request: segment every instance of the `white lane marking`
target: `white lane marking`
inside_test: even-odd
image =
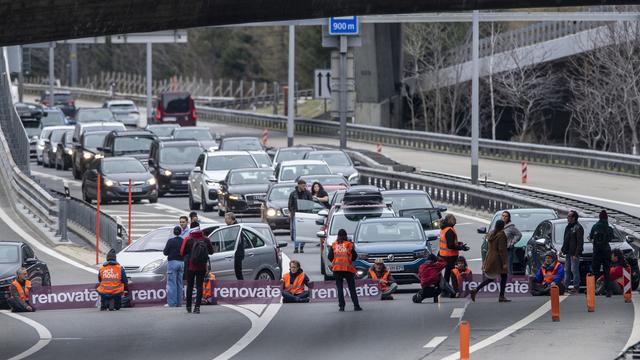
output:
[[[5,209],[0,208],[0,217],[14,232],[25,240],[38,250],[44,252],[44,253],[68,264],[81,269],[89,272],[93,274],[97,274],[98,270],[81,264],[76,261],[69,258],[46,246],[31,236],[15,223],[11,217],[3,210]]]
[[[452,214],[453,215],[457,217],[461,217],[470,220],[484,224],[489,224],[490,222],[489,220],[473,216],[472,216],[457,212],[447,211],[446,213]]]
[[[606,202],[614,204],[620,205],[637,208],[640,208],[640,204],[624,202],[610,199],[603,198],[584,195],[554,190],[529,186],[515,185],[509,184],[513,187],[526,189],[544,192],[559,195],[570,197],[576,197],[591,200]]]
[[[464,314],[465,310],[465,308],[454,308],[450,316],[450,318],[462,318]]]
[[[633,296],[632,300],[634,307],[634,319],[631,333],[627,342],[621,351],[621,355],[628,348],[634,345],[640,341],[640,300],[637,296]]]
[[[422,347],[425,348],[434,348],[438,346],[448,338],[447,336],[434,336],[429,342]]]
[[[223,353],[214,358],[213,360],[226,360],[231,358],[239,353],[256,339],[275,316],[281,307],[280,303],[268,305],[260,317],[253,312],[242,307],[233,305],[224,305],[224,306],[239,312],[248,318],[251,322],[251,327],[247,333],[228,349]]]
[[[482,261],[482,258],[476,258],[472,259],[468,259],[467,262],[469,262]]]
[[[495,334],[475,344],[470,347],[470,353],[480,350],[497,342],[503,339],[526,326],[539,318],[550,310],[550,301],[546,301],[543,305],[527,316],[517,322]],[[441,360],[456,360],[460,358],[460,353],[457,352],[445,357]],[[560,297],[560,302],[564,301],[568,296],[564,295]]]
[[[187,210],[183,210],[164,204],[157,203],[152,205],[158,209],[159,210],[164,210],[171,211],[178,214],[182,214],[186,216],[191,211]],[[217,221],[208,218],[199,214],[198,214],[201,224],[202,222],[213,223],[217,223]]]
[[[40,339],[39,339],[37,343],[25,351],[9,359],[10,360],[18,360],[26,358],[34,354],[43,348],[48,345],[52,338],[52,335],[48,329],[41,324],[33,320],[23,316],[15,314],[5,310],[1,310],[0,313],[4,314],[17,320],[22,322],[35,329]]]

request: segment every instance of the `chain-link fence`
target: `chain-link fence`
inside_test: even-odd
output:
[[[6,61],[6,57],[3,49],[0,56],[0,125],[7,141],[14,161],[23,173],[30,174],[29,165],[29,141],[21,121],[16,112],[12,101],[8,69],[8,65]]]

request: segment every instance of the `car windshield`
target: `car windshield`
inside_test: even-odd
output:
[[[278,152],[276,158],[273,160],[277,163],[284,161],[298,160],[302,160],[306,154],[313,150],[306,148],[299,149],[282,149]]]
[[[271,201],[276,201],[287,200],[289,197],[294,188],[293,184],[291,187],[277,187],[273,188],[269,194],[268,200]]]
[[[358,230],[357,239],[358,243],[387,242],[419,242],[423,241],[423,231],[420,225],[415,222],[384,221],[386,222],[363,223]]]
[[[47,139],[52,130],[50,129],[45,128],[41,131],[40,138],[41,139]]]
[[[520,212],[510,211],[512,222],[519,231],[524,232],[533,232],[540,223],[546,220],[552,219],[556,218],[555,214],[551,212],[542,212],[536,213],[526,212],[518,213]],[[489,230],[493,230],[495,228],[495,224],[497,220],[501,219],[501,214],[503,213],[499,213],[494,216]]]
[[[137,111],[137,109],[135,105],[131,103],[120,103],[116,104],[112,104],[108,107],[113,111],[120,112],[126,112]]]
[[[254,159],[257,163],[259,167],[264,168],[271,167],[272,163],[269,157],[266,153],[264,154],[261,153],[257,154],[252,154],[252,155]]]
[[[90,148],[95,149],[98,147],[102,146],[104,142],[104,138],[106,137],[106,133],[98,134],[94,134],[88,133],[90,134],[85,134],[84,139],[84,147],[86,148]]]
[[[119,155],[130,153],[149,153],[151,144],[153,142],[153,138],[137,136],[127,136],[125,137],[116,137],[114,141],[114,147],[113,145],[114,154],[121,154]]]
[[[185,140],[191,139],[198,140],[202,141],[213,140],[212,134],[206,129],[190,129],[180,128],[173,131],[173,135],[174,139]]]
[[[76,120],[78,123],[93,122],[101,122],[115,121],[112,113],[109,109],[105,109],[101,108],[101,109],[82,110],[82,109],[78,111]]]
[[[210,157],[207,161],[206,170],[212,171],[221,170],[227,170],[243,168],[253,168],[257,167],[252,157],[248,154],[244,155],[236,155],[214,156]]]
[[[173,132],[176,127],[170,126],[153,126],[148,128],[148,130],[152,132],[156,135],[160,137],[167,137],[171,136]]]
[[[160,164],[171,165],[180,165],[195,164],[199,155],[202,153],[202,148],[199,146],[186,146],[182,147],[174,146],[169,147],[165,147],[160,150]]]
[[[262,146],[257,138],[255,139],[252,138],[248,139],[224,139],[222,145],[221,150],[230,151],[258,151],[262,150]]]
[[[428,196],[424,194],[395,194],[387,195],[383,194],[384,202],[392,201],[392,207],[397,213],[401,210],[410,209],[420,209],[433,208],[433,204]]]
[[[340,176],[324,177],[308,177],[304,176],[306,177],[302,177],[310,187],[313,183],[318,182],[324,186],[328,185],[333,186],[338,185],[342,185],[347,186],[348,184],[344,178],[344,177]]]
[[[58,130],[54,130],[51,132],[50,141],[56,143],[60,142],[63,136],[67,130],[60,129]]]
[[[342,213],[334,215],[331,222],[330,235],[336,235],[340,229],[345,229],[348,234],[353,234],[359,221],[368,218],[366,219],[385,217],[391,217],[392,214],[379,211],[377,212],[369,212],[347,213],[348,214]]]
[[[579,219],[578,221],[582,226],[584,230],[584,243],[589,243],[592,241],[589,237],[593,225],[597,222],[596,219]],[[555,224],[555,234],[554,241],[561,245],[563,241],[564,231],[567,225],[567,222],[560,222]],[[617,228],[610,225],[613,229],[614,237],[610,242],[622,242],[624,238]]]
[[[171,229],[164,228],[166,229],[160,229],[154,230],[140,238],[131,245],[125,252],[142,252],[163,251],[168,240],[174,237]]]
[[[234,185],[257,184],[268,184],[274,172],[271,171],[255,170],[253,171],[235,171],[230,174],[229,185]]]
[[[63,113],[56,111],[46,112],[47,116],[46,117],[42,117],[41,120],[42,127],[53,126],[61,125],[65,125],[65,118]]]
[[[346,154],[342,152],[333,152],[329,153],[311,153],[307,155],[307,159],[312,160],[324,160],[328,165],[333,166],[352,166],[351,162]]]
[[[0,245],[0,263],[18,263],[19,261],[19,247],[15,245]]]
[[[331,174],[330,170],[327,165],[321,164],[316,165],[296,165],[283,167],[281,170],[280,181],[290,181],[295,180],[298,176],[313,175],[327,175]]]
[[[102,165],[102,170],[104,174],[110,174],[133,173],[143,173],[147,172],[147,171],[140,161],[133,159],[118,159],[114,161],[104,161]]]
[[[190,95],[186,94],[164,94],[162,98],[163,98],[163,105],[165,112],[170,114],[179,113],[188,113],[190,110]]]

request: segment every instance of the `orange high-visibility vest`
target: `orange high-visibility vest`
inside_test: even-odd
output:
[[[295,295],[300,294],[304,292],[304,280],[305,276],[304,272],[300,272],[294,279],[293,284],[291,281],[291,277],[288,271],[283,277],[284,287],[284,291],[288,292]]]
[[[462,286],[462,277],[467,275],[470,274],[471,274],[471,270],[468,268],[465,269],[464,272],[461,273],[457,268],[453,268],[455,269],[452,269],[452,273],[455,277],[459,288]],[[459,289],[454,289],[457,291]]]
[[[544,266],[541,268],[541,272],[543,277],[543,283],[545,284],[553,282],[553,280],[556,274],[557,274],[557,270],[560,264],[557,260],[556,263],[553,269],[549,271]]]
[[[99,272],[101,281],[97,289],[98,293],[103,294],[118,294],[124,292],[124,284],[122,280],[122,267],[118,264],[108,264],[103,266],[102,266]]]
[[[353,264],[351,259],[353,251],[353,244],[348,241],[337,241],[332,244],[332,246],[334,257],[332,264],[332,271],[346,271],[356,273],[356,270]]]
[[[19,295],[20,299],[24,301],[28,301],[29,297],[30,287],[31,289],[31,283],[29,280],[25,280],[25,285],[23,289],[23,287],[18,281],[17,279],[12,281],[12,284],[16,289]]]
[[[459,251],[454,249],[450,249],[447,247],[447,243],[445,235],[448,230],[450,229],[454,232],[455,236],[454,244],[457,246],[458,242],[456,230],[452,227],[445,227],[447,228],[441,229],[439,239],[440,237],[439,246],[439,255],[443,257],[459,256]]]
[[[381,278],[379,280],[376,273],[373,269],[369,269],[369,275],[372,280],[378,280],[381,289],[384,293],[388,288],[388,280],[390,273],[387,269]]]
[[[213,294],[212,289],[211,281],[215,280],[215,275],[211,272],[209,272],[208,277],[208,279],[205,279],[203,286],[203,299],[207,299],[211,298]]]

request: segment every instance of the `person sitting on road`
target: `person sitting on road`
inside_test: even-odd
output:
[[[459,297],[461,290],[462,285],[465,278],[470,278],[473,272],[469,269],[465,256],[459,256],[456,262],[455,267],[452,271],[451,284],[452,288],[456,293],[458,298]]]
[[[309,302],[309,292],[305,288],[306,285],[308,289],[309,279],[308,277],[301,268],[300,262],[296,260],[291,260],[289,264],[290,268],[290,272],[284,274],[282,279],[283,287],[282,297],[284,303],[298,303]]]
[[[214,298],[213,300],[212,298],[213,294],[213,286],[211,282],[216,280],[215,275],[215,274],[209,270],[208,272],[205,276],[203,286],[202,304],[205,305],[212,305],[216,303]]]
[[[620,248],[612,250],[610,272],[607,281],[609,281],[608,287],[613,295],[622,295],[624,287],[624,269],[631,275],[631,269],[626,260]],[[604,275],[596,280],[596,295],[606,295],[606,291]]]
[[[444,259],[440,258],[433,254],[429,254],[426,259],[426,262],[419,267],[419,276],[422,289],[415,294],[412,299],[414,303],[421,303],[426,298],[433,298],[433,303],[438,303],[438,297],[442,291],[440,286],[442,279],[442,271],[446,266],[446,262]]]
[[[35,308],[30,303],[30,299],[29,295],[31,288],[31,282],[27,279],[28,275],[27,269],[21,266],[16,273],[16,279],[11,282],[9,298],[7,300],[8,304],[13,312],[34,312]]]
[[[386,267],[382,258],[377,258],[372,266],[368,269],[368,276],[370,279],[378,281],[380,288],[382,292],[381,300],[394,300],[392,295],[397,289],[397,284]]]
[[[97,290],[101,297],[101,311],[107,310],[112,311],[121,309],[122,296],[128,285],[128,281],[125,270],[116,260],[116,253],[114,249],[111,249],[106,256],[106,261],[102,266],[99,271],[98,277],[99,283]]]
[[[316,181],[312,184],[311,192],[313,200],[323,205],[327,208],[329,208],[329,198],[328,194],[320,183]]]
[[[564,278],[564,267],[557,259],[556,252],[550,251],[545,254],[544,262],[534,278],[532,293],[533,296],[544,296],[550,294],[550,290],[553,285],[557,285],[559,288],[560,295],[563,295],[565,291]]]

